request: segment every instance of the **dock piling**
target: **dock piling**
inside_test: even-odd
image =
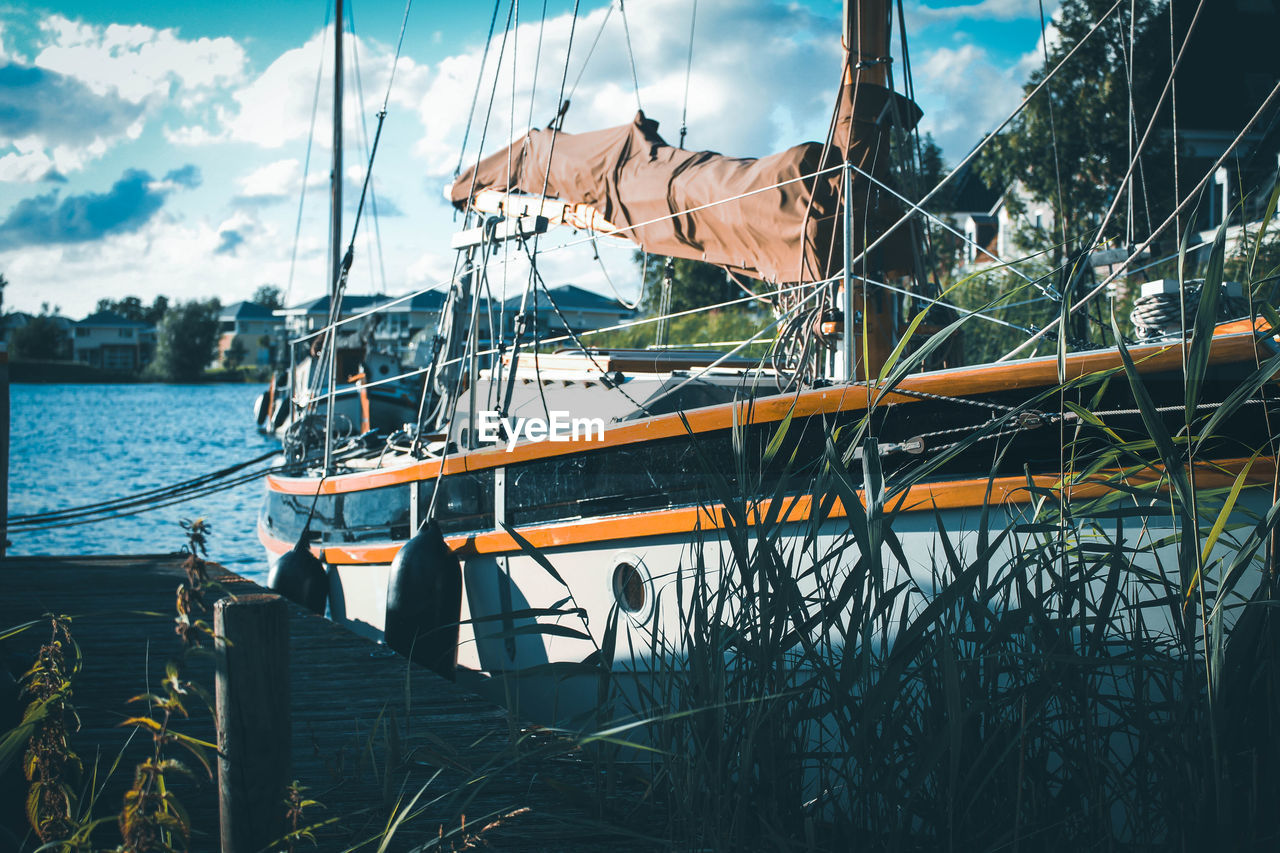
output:
[[[216,604],[214,628],[217,642],[216,713],[219,752],[218,771],[221,850],[225,853],[262,850],[285,833],[285,792],[291,777],[291,740],[288,606],[279,595],[253,594],[219,600]]]
[[[7,552],[8,478],[10,434],[10,400],[8,355],[6,342],[0,341],[0,559],[4,558]]]

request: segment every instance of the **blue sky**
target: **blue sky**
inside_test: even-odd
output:
[[[131,0],[0,7],[0,270],[9,280],[4,309],[34,311],[46,302],[80,318],[103,296],[245,299],[262,283],[286,287],[291,303],[321,294],[325,285],[330,55],[326,5],[318,0],[168,4]],[[628,0],[624,15],[606,0],[582,3],[574,26],[569,1],[548,0],[545,24],[539,3],[521,3],[515,33],[502,48],[505,2],[491,48],[481,105],[496,91],[492,110],[477,112],[465,156],[471,162],[482,136],[488,154],[532,124],[545,125],[554,111],[567,51],[572,104],[565,130],[581,131],[628,122],[640,104],[671,142],[678,141],[689,45],[691,0]],[[350,292],[404,292],[441,282],[452,268],[448,243],[455,219],[441,195],[457,164],[493,6],[418,0],[411,12],[373,177],[380,217],[359,235]],[[698,0],[685,147],[756,157],[822,135],[840,64],[839,3],[827,0],[798,3]],[[1020,84],[1038,62],[1039,0],[907,0],[906,19],[916,91],[929,129],[954,163],[1017,104]],[[364,139],[385,96],[403,4],[365,0],[354,5],[355,37],[348,37],[346,174],[350,206],[367,162]],[[627,243],[610,239],[596,253],[582,246],[545,254],[541,269],[550,284],[572,283],[632,297],[640,285]],[[304,170],[318,72],[324,76],[309,170]],[[513,290],[522,286],[521,268],[513,262],[496,286]],[[636,93],[625,36],[629,28],[635,63]],[[306,202],[298,216],[305,171]]]

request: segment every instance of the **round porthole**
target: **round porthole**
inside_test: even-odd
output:
[[[632,623],[639,625],[648,621],[654,612],[655,604],[655,595],[654,584],[649,568],[638,554],[631,552],[618,552],[613,555],[609,582],[616,606]]]
[[[613,574],[613,592],[619,608],[629,614],[638,614],[645,610],[648,600],[648,593],[646,579],[632,562],[622,561],[616,564]]]

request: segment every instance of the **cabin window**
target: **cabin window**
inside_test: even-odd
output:
[[[526,524],[583,517],[592,517],[694,504],[710,498],[695,448],[686,437],[603,450],[589,451],[509,466],[507,470],[506,515],[511,524]],[[726,435],[701,437],[703,452],[721,458],[728,447]]]
[[[480,471],[447,475],[440,480],[440,491],[435,504],[435,517],[444,534],[494,529],[495,524],[494,515],[494,469],[486,469]],[[420,518],[424,517],[431,503],[436,480],[418,482]]]
[[[267,527],[273,538],[294,543],[300,536],[314,503],[315,511],[310,524],[311,536],[308,541],[333,541],[333,532],[337,526],[337,495],[321,495],[318,499],[312,495],[298,495],[270,492],[265,510]]]
[[[410,531],[409,490],[404,484],[376,489],[345,493],[341,497],[340,506],[345,541],[392,540],[408,538]]]

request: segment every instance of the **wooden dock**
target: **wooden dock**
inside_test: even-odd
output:
[[[622,827],[635,824],[631,805],[600,813],[597,772],[568,741],[517,724],[505,710],[343,628],[291,604],[289,617],[292,726],[292,774],[323,807],[310,810],[306,823],[333,820],[316,830],[319,850],[378,849],[377,839],[395,815],[408,813],[387,850],[407,850],[445,835],[436,849],[561,850],[637,849],[652,846]],[[73,633],[83,653],[83,669],[74,686],[73,702],[82,724],[72,744],[91,771],[96,760],[100,779],[120,755],[119,765],[99,796],[94,816],[117,814],[134,766],[152,750],[149,740],[118,724],[141,709],[127,700],[157,686],[166,660],[181,649],[173,626],[175,591],[182,576],[179,556],[86,558],[9,558],[0,564],[0,629],[53,612],[73,616]],[[198,779],[180,784],[176,794],[189,811],[193,828],[192,851],[219,849],[217,784],[197,768]],[[50,630],[42,624],[8,640],[3,649],[4,662],[19,677]],[[201,706],[174,728],[210,742],[216,741],[211,710]],[[234,596],[263,591],[257,584],[214,566],[213,578]],[[191,658],[187,673],[213,693],[212,655]]]

